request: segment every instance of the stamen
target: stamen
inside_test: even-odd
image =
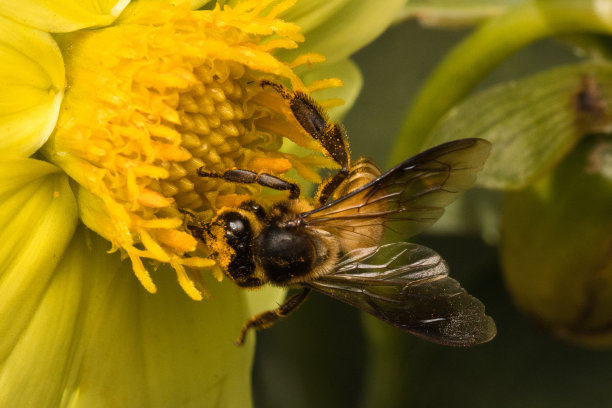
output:
[[[313,93],[319,90],[324,89],[334,88],[344,86],[341,80],[337,78],[327,78],[311,82],[307,87],[309,93]]]
[[[292,62],[288,64],[290,68],[295,68],[299,66],[304,65],[310,66],[316,63],[320,63],[325,61],[325,57],[319,54],[313,53],[305,54],[299,56]]]

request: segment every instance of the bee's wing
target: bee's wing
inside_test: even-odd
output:
[[[365,311],[394,326],[435,343],[454,346],[471,346],[490,341],[496,334],[495,322],[485,314],[484,305],[477,299],[468,294],[456,281],[448,276],[448,267],[442,258],[431,249],[411,243],[402,242],[375,247],[357,249],[345,255],[337,265],[334,271],[305,284],[325,294]]]
[[[304,225],[326,229],[335,235],[344,234],[347,238],[349,234],[378,235],[372,232],[377,228],[385,227],[408,237],[418,233],[434,222],[442,215],[444,208],[474,183],[477,173],[482,167],[490,150],[490,143],[482,139],[473,138],[453,141],[439,145],[408,159],[367,184],[332,202],[298,216]],[[379,236],[372,240],[372,245],[378,244]]]

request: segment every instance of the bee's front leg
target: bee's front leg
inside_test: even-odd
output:
[[[298,185],[290,182],[279,177],[265,173],[257,173],[249,170],[241,169],[234,169],[228,170],[223,173],[218,173],[207,171],[202,167],[197,170],[197,174],[202,177],[215,178],[220,178],[229,182],[245,184],[252,184],[256,183],[262,186],[272,188],[278,190],[289,190],[289,199],[297,199],[300,195],[300,189]]]
[[[268,328],[272,326],[276,320],[289,314],[302,304],[306,299],[311,290],[309,287],[303,287],[301,291],[285,300],[285,302],[277,308],[261,313],[250,318],[244,325],[237,340],[234,342],[238,346],[243,345],[247,334],[250,329],[258,330]]]

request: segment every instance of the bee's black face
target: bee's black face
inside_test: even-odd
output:
[[[255,241],[255,245],[256,257],[259,261],[266,275],[270,282],[279,285],[284,285],[289,283],[296,278],[308,275],[312,271],[316,255],[316,250],[309,235],[302,230],[284,228],[272,223],[264,229]]]
[[[238,212],[230,211],[223,214],[217,217],[209,229],[213,233],[212,239],[222,239],[231,250],[229,254],[216,254],[217,257],[224,256],[229,256],[229,261],[226,268],[229,275],[239,286],[246,287],[252,287],[259,286],[263,284],[259,278],[255,277],[255,265],[253,259],[252,242],[253,244],[253,233],[251,225],[248,219]],[[219,227],[222,231],[223,237],[220,237],[214,232],[219,231]]]

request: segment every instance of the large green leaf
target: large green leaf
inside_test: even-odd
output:
[[[441,121],[426,140],[425,146],[431,146],[451,140],[470,137],[482,137],[492,142],[493,146],[490,156],[483,170],[479,175],[479,183],[487,188],[516,189],[531,183],[558,163],[586,133],[603,128],[611,123],[606,107],[612,105],[612,65],[601,63],[584,63],[550,70],[519,81],[503,84],[474,96],[451,110]]]
[[[592,2],[580,0],[547,0],[545,1],[529,1],[512,8],[498,17],[490,19],[451,51],[432,74],[421,90],[409,112],[403,125],[400,136],[396,140],[391,159],[392,163],[397,162],[408,156],[416,154],[424,148],[424,143],[432,129],[443,116],[466,96],[489,72],[510,55],[536,40],[557,35],[584,33],[612,33],[612,22],[607,11],[610,2]]]

